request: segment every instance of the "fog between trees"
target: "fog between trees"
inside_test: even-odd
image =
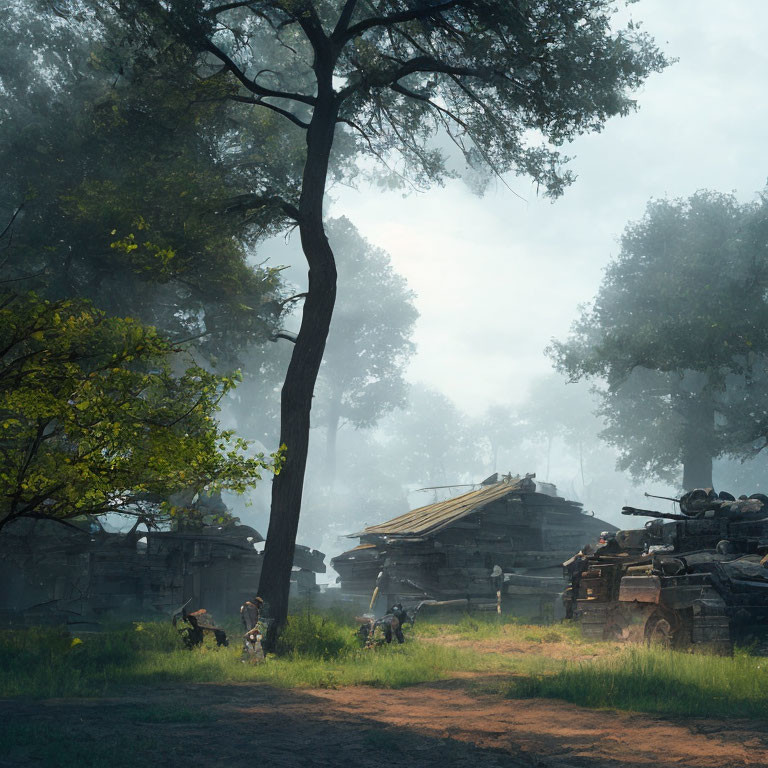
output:
[[[301,102],[292,124],[282,127],[274,111],[250,109],[229,74],[216,78],[209,59],[202,78],[194,42],[165,27],[165,44],[152,47],[117,12],[100,14],[93,3],[77,3],[52,15],[49,3],[15,3],[2,25],[2,227],[12,222],[4,241],[3,276],[52,299],[72,295],[88,298],[110,314],[132,314],[178,343],[187,339],[197,363],[217,372],[240,366],[246,378],[225,402],[226,423],[270,452],[279,442],[279,393],[292,351],[291,341],[274,337],[277,330],[297,331],[307,287],[278,268],[298,261],[298,234],[285,249],[267,238],[288,229],[299,190],[308,102]],[[562,369],[588,376],[604,396],[591,394],[588,383],[568,384],[555,375],[534,382],[524,403],[484,402],[482,418],[463,414],[443,392],[406,381],[419,302],[382,252],[365,241],[349,219],[326,217],[325,227],[337,256],[340,292],[315,393],[300,540],[331,552],[343,548],[334,538],[451,493],[450,489],[419,491],[418,487],[474,484],[493,472],[533,473],[614,523],[621,504],[637,498],[628,474],[614,471],[617,459],[640,480],[673,491],[682,483],[680,445],[659,449],[671,420],[637,404],[666,406],[670,388],[658,393],[658,378],[683,384],[682,398],[706,388],[711,400],[706,416],[720,438],[726,417],[736,424],[727,441],[711,441],[715,484],[736,491],[759,491],[759,463],[735,464],[727,456],[745,457],[761,449],[762,427],[751,404],[762,401],[762,342],[750,341],[755,360],[718,347],[717,371],[708,369],[713,342],[710,332],[689,356],[678,354],[698,330],[733,319],[734,307],[763,309],[761,205],[744,208],[714,194],[708,199],[658,205],[648,215],[668,214],[671,243],[676,223],[686,224],[689,242],[719,243],[717,248],[674,252],[690,271],[687,294],[672,283],[664,304],[652,278],[665,277],[655,266],[639,282],[650,289],[642,307],[662,328],[646,323],[647,334],[679,341],[669,355],[615,361],[610,346],[595,345],[592,364],[560,360]],[[495,81],[484,83],[488,93],[502,94],[510,122],[496,125],[474,109],[461,87],[428,74],[418,84],[430,98],[452,98],[471,127],[452,136],[454,152],[470,165],[469,184],[481,191],[490,174],[477,137],[488,139],[496,166],[532,175],[557,196],[572,178],[560,168],[557,149],[525,147],[521,137],[549,133],[555,145],[632,108],[627,91],[667,63],[646,37],[626,37],[617,76],[600,13],[575,35],[602,63],[586,69],[595,91],[588,99],[577,80],[585,75],[579,57],[562,57],[546,37],[522,36],[523,68],[544,56],[547,67],[541,78],[528,71],[526,82],[537,86],[521,101]],[[362,110],[377,151],[401,151],[416,185],[444,178],[452,172],[434,149],[448,143],[448,129],[428,122],[424,100],[396,89],[371,97],[383,72],[378,57],[362,48],[343,61],[350,88],[370,79],[345,120]],[[672,253],[644,241],[642,221],[625,234],[624,254],[598,294],[597,320],[619,325],[621,302],[602,320],[612,290],[632,274],[632,256],[666,264]],[[336,137],[328,184],[346,182],[369,165],[354,162],[367,149],[357,130],[346,123]],[[252,507],[230,498],[237,513],[266,533],[269,483],[257,486]],[[289,66],[291,52],[259,30],[260,55]],[[301,91],[313,78],[310,66],[292,68],[280,84]],[[421,126],[398,148],[398,130]],[[601,327],[584,317],[575,335]],[[378,181],[401,183],[398,168]],[[138,4],[131,22],[147,23]],[[490,5],[465,3],[471,14]],[[627,354],[626,334],[614,344]],[[572,42],[567,24],[556,33]],[[667,324],[677,323],[677,337],[667,334]],[[566,90],[557,85],[563,71],[568,77]],[[717,205],[732,215],[717,220]],[[252,192],[279,189],[281,197]],[[759,311],[747,325],[760,328]],[[658,448],[649,459],[639,448]],[[427,39],[442,26],[423,30]]]

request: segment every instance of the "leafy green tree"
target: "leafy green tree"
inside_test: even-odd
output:
[[[82,300],[44,301],[33,293],[5,293],[0,296],[0,529],[16,518],[29,517],[63,520],[84,515],[101,515],[113,511],[140,516],[155,523],[184,513],[163,503],[171,494],[187,489],[200,494],[224,489],[241,492],[257,481],[264,469],[279,470],[279,457],[250,456],[247,443],[220,429],[214,417],[220,401],[236,383],[236,377],[214,376],[195,364],[179,374],[172,373],[172,356],[180,351],[157,332],[135,320],[109,317]]]
[[[511,171],[530,176],[554,197],[572,180],[563,172],[557,147],[577,134],[600,129],[609,116],[625,114],[635,105],[628,92],[668,63],[649,38],[632,26],[617,32],[610,31],[614,4],[608,0],[576,0],[566,5],[545,0],[431,0],[422,4],[402,1],[260,0],[220,3],[213,0],[124,0],[106,4],[149,49],[158,37],[172,37],[198,56],[199,73],[210,82],[220,80],[238,87],[232,98],[284,117],[287,126],[305,131],[306,147],[300,183],[288,190],[277,189],[282,209],[296,221],[309,268],[309,285],[300,328],[282,391],[280,442],[288,446],[286,466],[273,484],[272,508],[260,588],[274,619],[267,642],[271,643],[285,621],[292,556],[300,513],[314,388],[331,322],[336,292],[336,266],[324,228],[323,205],[333,152],[345,141],[354,141],[360,155],[384,160],[395,174],[425,185],[446,177],[444,156],[429,143],[438,134],[450,137],[473,167],[488,165],[497,173]],[[264,187],[253,190],[252,205],[275,199],[275,190]]]
[[[0,87],[4,96],[0,109],[0,220],[6,221],[16,214],[11,229],[13,248],[3,258],[4,276],[27,279],[25,285],[52,299],[84,296],[109,313],[135,316],[177,339],[198,337],[196,346],[209,357],[236,356],[243,348],[268,338],[280,317],[279,272],[249,264],[249,254],[260,238],[281,226],[285,216],[274,206],[249,207],[242,198],[255,183],[296,178],[303,155],[300,132],[284,132],[270,113],[255,116],[252,110],[229,99],[233,89],[221,80],[203,81],[189,68],[190,52],[176,43],[145,53],[107,23],[83,11],[63,19],[51,12],[50,3],[14,2],[0,20]]]
[[[765,365],[768,348],[768,208],[765,202],[741,205],[732,196],[700,191],[687,200],[651,201],[643,219],[626,227],[618,257],[609,265],[596,299],[581,315],[567,341],[554,343],[550,351],[558,367],[573,379],[592,378],[605,380],[601,411],[608,424],[602,435],[620,450],[619,467],[629,470],[636,478],[653,477],[672,481],[682,463],[684,489],[712,486],[712,458],[728,453],[747,455],[765,446],[768,406]]]

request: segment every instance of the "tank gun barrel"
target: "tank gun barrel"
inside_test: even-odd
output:
[[[647,498],[652,498],[671,501],[677,503],[681,502],[679,498],[669,497],[651,494],[645,491],[644,496]]]
[[[681,520],[685,520],[689,519],[686,515],[674,513],[661,512],[653,510],[647,510],[626,506],[620,511],[625,515],[642,516],[662,519]]]

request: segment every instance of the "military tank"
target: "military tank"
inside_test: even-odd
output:
[[[768,650],[768,497],[761,494],[736,498],[725,492],[716,495],[711,489],[696,489],[675,500],[681,512],[677,513],[624,507],[621,513],[653,518],[640,529],[604,533],[595,551],[587,547],[563,564],[569,585],[564,595],[566,616],[579,622],[585,636],[597,639],[642,642],[672,648],[696,647],[722,653],[732,652],[734,642],[756,644]]]

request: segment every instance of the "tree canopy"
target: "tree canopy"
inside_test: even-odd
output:
[[[191,53],[178,43],[144,51],[107,22],[82,12],[63,19],[52,13],[48,3],[13,3],[0,22],[0,84],[4,97],[0,110],[0,214],[4,222],[14,218],[10,231],[13,245],[4,258],[4,273],[54,300],[74,296],[88,298],[105,311],[140,318],[178,339],[199,336],[197,346],[210,356],[235,358],[244,347],[269,337],[279,319],[281,287],[277,270],[252,266],[248,258],[258,239],[280,227],[284,217],[273,207],[249,208],[244,199],[256,178],[296,178],[301,157],[300,137],[281,130],[269,114],[259,116],[229,100],[226,83],[200,81],[189,67]]]
[[[606,382],[601,411],[608,423],[603,435],[621,451],[620,465],[638,478],[652,476],[672,480],[680,463],[684,465],[684,488],[711,485],[712,458],[725,454],[749,455],[766,444],[765,360],[768,353],[768,237],[768,210],[765,201],[742,205],[732,196],[702,190],[688,199],[651,201],[643,218],[627,227],[621,241],[621,252],[608,267],[594,303],[584,310],[567,341],[554,343],[550,351],[558,367],[573,379],[592,378]]]
[[[175,492],[204,493],[224,489],[241,491],[259,479],[263,469],[279,469],[279,457],[266,461],[262,455],[250,455],[247,443],[220,429],[214,418],[219,402],[235,384],[235,378],[212,375],[195,364],[176,374],[171,370],[181,352],[155,330],[132,319],[109,317],[82,300],[43,301],[33,293],[5,293],[0,298],[0,507],[0,527],[19,517],[44,517],[59,520],[111,512],[138,515],[152,522],[169,519],[179,512],[165,503]]]

